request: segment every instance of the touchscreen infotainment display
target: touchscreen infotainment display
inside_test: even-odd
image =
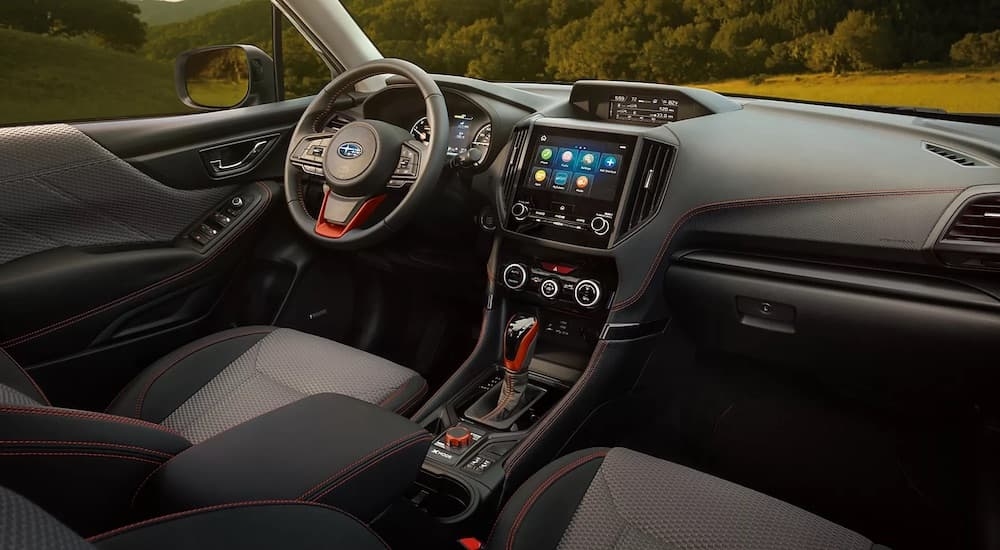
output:
[[[617,212],[617,206],[622,194],[636,142],[636,136],[536,126],[530,139],[521,164],[520,180],[515,194],[511,219],[514,231],[586,246],[606,246]]]
[[[541,134],[531,155],[530,168],[524,185],[529,188],[567,195],[573,197],[587,197],[601,201],[613,201],[624,179],[622,168],[623,160],[630,151],[628,144],[546,134]]]

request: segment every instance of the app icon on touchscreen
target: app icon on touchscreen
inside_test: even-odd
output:
[[[571,176],[570,172],[559,171],[555,171],[553,178],[553,187],[554,187],[560,190],[564,190],[569,181]]]
[[[542,169],[538,169],[534,174],[534,179],[536,182],[541,183],[545,181],[547,177],[547,171]]]
[[[575,185],[576,190],[581,192],[586,190],[590,186],[591,180],[590,176],[581,174],[576,176]]]
[[[551,160],[554,155],[554,149],[547,147],[543,147],[540,151],[539,155],[542,161],[547,161]]]

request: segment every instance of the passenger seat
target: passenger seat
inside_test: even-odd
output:
[[[352,517],[331,507],[313,503],[293,501],[263,501],[210,507],[155,518],[85,539],[24,497],[0,486],[0,549],[35,550],[269,550],[279,549],[298,550],[328,549],[333,547],[363,550],[388,550],[386,544],[364,524]]]
[[[792,505],[716,477],[624,448],[582,450],[563,457],[537,472],[516,491],[500,515],[487,544],[487,550],[609,550],[614,549],[647,550],[864,550],[887,549],[854,532]]]

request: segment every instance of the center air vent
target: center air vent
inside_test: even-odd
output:
[[[964,205],[946,232],[941,242],[980,243],[995,245],[1000,245],[1000,195],[987,195],[973,199]]]
[[[521,127],[514,130],[511,140],[511,145],[509,154],[502,178],[502,188],[504,205],[508,204],[512,199],[513,193],[516,186],[517,170],[518,160],[520,155],[526,144],[528,129],[527,127]]]
[[[674,151],[672,146],[646,140],[642,149],[635,174],[635,182],[623,206],[621,217],[623,221],[621,227],[622,236],[633,231],[651,218],[658,210],[666,191],[669,173]]]

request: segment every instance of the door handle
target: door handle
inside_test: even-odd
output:
[[[227,172],[243,168],[250,164],[253,160],[265,150],[270,142],[269,140],[261,140],[256,142],[243,159],[230,164],[224,164],[222,159],[214,159],[210,161],[211,168],[217,173]]]

